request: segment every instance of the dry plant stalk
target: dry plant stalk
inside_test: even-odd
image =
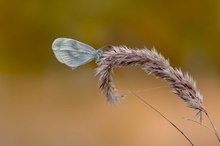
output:
[[[124,46],[120,47],[113,46],[111,50],[104,52],[101,57],[98,61],[98,66],[96,72],[97,75],[100,75],[99,80],[99,84],[100,88],[103,93],[107,98],[110,103],[119,103],[123,97],[119,95],[116,91],[115,85],[112,78],[111,73],[113,70],[113,68],[119,68],[127,66],[140,66],[149,74],[151,74],[158,78],[161,78],[167,81],[171,88],[173,93],[177,95],[184,101],[187,103],[188,107],[199,111],[197,114],[201,122],[202,118],[202,112],[204,112],[207,116],[209,118],[208,114],[203,103],[203,97],[197,89],[195,82],[189,74],[185,74],[179,69],[171,67],[168,60],[167,60],[153,48],[152,50],[145,49],[137,50],[133,50],[128,48]],[[216,130],[214,126],[210,120],[211,123],[215,132],[215,134],[218,140],[220,144],[220,139]]]

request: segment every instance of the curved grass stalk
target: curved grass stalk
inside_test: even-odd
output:
[[[197,89],[195,81],[192,78],[188,73],[183,73],[180,69],[174,68],[170,65],[168,60],[166,59],[154,49],[150,50],[147,49],[137,50],[130,49],[126,47],[118,47],[112,46],[112,49],[103,53],[100,59],[97,61],[98,65],[96,72],[96,74],[100,75],[99,80],[99,85],[102,92],[107,98],[110,103],[119,103],[123,98],[122,96],[118,95],[111,74],[114,68],[120,68],[128,66],[138,66],[142,67],[144,71],[155,76],[157,78],[165,79],[172,89],[173,93],[180,97],[184,101],[185,101],[188,106],[193,109],[198,110],[197,116],[202,122],[202,113],[205,113],[209,120],[212,126],[219,143],[220,145],[220,138],[218,133],[213,123],[210,118],[208,113],[203,103],[203,97]]]

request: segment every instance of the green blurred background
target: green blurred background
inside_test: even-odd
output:
[[[145,0],[111,0],[107,1],[93,0],[65,0],[61,1],[29,0],[12,1],[0,0],[0,94],[0,145],[9,146],[61,146],[104,146],[167,145],[188,144],[180,134],[158,115],[138,101],[135,97],[128,95],[127,99],[119,106],[113,106],[107,103],[104,97],[100,92],[97,85],[98,77],[94,77],[96,64],[92,62],[73,70],[57,61],[50,46],[56,37],[69,37],[87,43],[96,48],[108,45],[126,45],[133,48],[154,47],[167,58],[168,58],[173,66],[181,67],[185,71],[193,75],[201,92],[204,96],[204,102],[211,114],[217,127],[220,127],[219,107],[220,103],[219,95],[220,51],[220,0],[171,1]],[[182,119],[182,117],[194,118],[195,112],[187,108],[183,102],[170,92],[169,88],[164,81],[159,80],[147,75],[138,68],[130,68],[116,70],[114,78],[119,89],[138,91],[136,90],[145,90],[139,93],[177,124],[192,140],[197,145],[217,145],[217,141],[211,132],[193,123]],[[208,124],[205,117],[204,122]]]

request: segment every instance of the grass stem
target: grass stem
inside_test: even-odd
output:
[[[136,97],[142,102],[146,105],[148,106],[156,112],[161,116],[167,121],[177,130],[183,135],[192,146],[194,146],[194,145],[190,139],[186,136],[182,130],[181,130],[172,122],[165,116],[163,114],[150,104],[144,100],[144,99],[133,92],[131,91],[132,94]]]

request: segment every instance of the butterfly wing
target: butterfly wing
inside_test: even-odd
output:
[[[58,38],[53,42],[52,47],[54,53],[59,62],[63,63],[70,67],[74,69],[81,65],[86,63],[89,62],[94,59],[95,56],[94,55],[96,51],[95,49],[90,46],[78,41],[72,39],[64,38]]]

